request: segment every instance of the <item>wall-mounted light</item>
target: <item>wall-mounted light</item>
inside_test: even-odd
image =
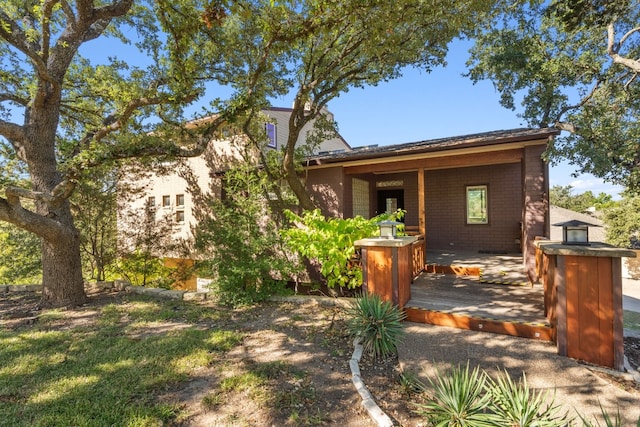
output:
[[[380,230],[380,238],[395,239],[397,234],[397,226],[402,223],[400,222],[388,220],[377,223]]]

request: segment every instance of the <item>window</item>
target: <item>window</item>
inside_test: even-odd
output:
[[[171,203],[171,199],[169,195],[166,195],[162,196],[162,206],[165,207],[170,207]]]
[[[466,186],[466,218],[467,224],[488,224],[488,189],[487,185]]]
[[[175,215],[176,222],[180,223],[184,223],[185,219],[185,212],[182,210],[178,210],[180,211],[176,211],[176,217]]]
[[[268,144],[267,142],[268,147],[275,148],[277,148],[277,142],[276,125],[272,123],[265,123],[265,128],[267,136]]]
[[[176,196],[176,206],[184,206],[184,200],[185,202],[184,194],[179,194],[177,195]]]
[[[153,196],[149,196],[147,199],[147,207],[153,209],[155,208],[155,197]]]
[[[361,179],[353,178],[352,181],[352,202],[353,216],[361,216],[364,218],[370,218],[370,197],[369,182]]]

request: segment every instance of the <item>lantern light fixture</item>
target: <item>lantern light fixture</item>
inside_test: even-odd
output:
[[[380,231],[380,238],[389,239],[395,239],[397,235],[397,229],[398,225],[403,224],[400,222],[388,220],[377,223]]]
[[[563,237],[562,243],[566,245],[577,245],[590,246],[588,234],[588,227],[599,227],[597,225],[577,220],[573,220],[555,224],[552,225],[562,227]]]

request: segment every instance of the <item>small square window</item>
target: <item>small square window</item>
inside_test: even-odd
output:
[[[180,223],[184,223],[185,219],[185,212],[181,210],[180,211],[176,211],[176,217],[175,215],[176,221],[176,222]]]
[[[177,195],[176,196],[176,206],[184,206],[184,203],[185,199],[184,194],[179,194]]]
[[[147,206],[151,208],[155,208],[155,197],[153,196],[149,196],[147,199]]]
[[[467,224],[488,224],[488,187],[485,185],[466,186],[466,220]]]
[[[171,198],[169,195],[166,195],[162,196],[162,206],[165,207],[169,207],[171,204]]]

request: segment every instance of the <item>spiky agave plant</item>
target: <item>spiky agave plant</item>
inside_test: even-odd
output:
[[[457,366],[444,374],[437,370],[435,379],[430,379],[433,396],[429,402],[417,405],[416,413],[424,417],[433,425],[439,427],[481,427],[496,426],[500,419],[489,411],[491,397],[486,391],[487,375],[477,367],[471,370],[468,362],[465,368]]]
[[[515,382],[506,371],[499,371],[495,380],[489,378],[486,385],[488,394],[491,398],[490,408],[501,420],[500,426],[539,427],[561,427],[570,425],[572,421],[568,416],[566,412],[562,413],[562,408],[554,403],[555,397],[548,392],[536,392],[530,389],[524,373],[519,381]]]
[[[354,303],[347,309],[349,330],[352,334],[360,337],[364,351],[371,355],[376,359],[384,358],[396,354],[398,345],[404,333],[402,322],[406,316],[399,308],[388,301],[382,301],[378,295],[372,294],[363,294],[355,299]]]
[[[579,416],[582,422],[584,427],[619,427],[623,426],[621,415],[618,409],[615,415],[611,415],[603,408],[601,401],[599,404],[602,417],[604,425],[603,423],[602,425],[598,419],[592,421],[580,415]],[[640,427],[640,417],[637,422],[637,426]]]

